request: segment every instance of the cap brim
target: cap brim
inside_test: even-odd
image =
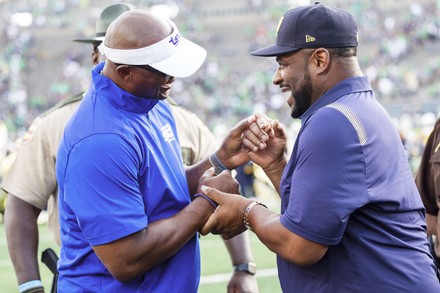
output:
[[[253,51],[250,54],[254,56],[269,57],[277,56],[280,55],[293,52],[300,50],[300,48],[291,47],[287,46],[273,45],[271,46],[270,46]]]
[[[159,62],[147,64],[150,66],[166,74],[171,76],[180,78],[187,77],[195,73],[200,67],[203,63],[206,57],[207,53],[205,49],[198,45],[182,37],[179,41],[177,49],[173,55]]]
[[[73,42],[87,43],[91,44],[95,43],[99,43],[103,41],[104,39],[104,37],[95,37],[93,38],[77,39],[72,39]]]

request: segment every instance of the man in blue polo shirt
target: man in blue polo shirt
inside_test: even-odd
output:
[[[201,232],[215,231],[230,237],[247,228],[252,229],[263,243],[278,256],[279,279],[284,292],[440,292],[440,286],[427,240],[423,205],[418,194],[404,149],[397,131],[385,110],[377,101],[368,79],[362,73],[356,56],[358,41],[357,25],[351,13],[317,3],[291,9],[282,17],[278,26],[276,44],[250,53],[262,57],[275,56],[278,65],[272,82],[284,92],[290,92],[288,100],[292,117],[301,119],[302,126],[289,161],[285,158],[286,136],[279,122],[273,121],[274,138],[267,140],[264,149],[258,150],[255,138],[262,135],[257,129],[244,132],[247,147],[256,152],[250,152],[249,157],[264,169],[281,196],[281,215],[266,209],[263,204],[221,192],[213,188],[200,187],[202,191],[220,204]],[[242,211],[243,217],[236,217]]]
[[[171,21],[140,10],[132,10],[119,16],[109,27],[105,39],[99,48],[107,58],[106,62],[97,65],[92,72],[92,84],[77,110],[68,123],[59,147],[56,165],[56,172],[59,185],[59,205],[61,236],[58,288],[60,292],[197,292],[200,274],[200,259],[197,233],[217,205],[204,195],[197,193],[199,178],[206,173],[200,182],[219,187],[228,192],[238,192],[238,184],[224,166],[234,168],[248,161],[248,157],[240,150],[240,144],[223,142],[220,150],[188,169],[184,169],[175,123],[169,104],[165,101],[175,77],[185,77],[194,73],[204,61],[206,54],[204,49],[181,36],[176,26]],[[212,166],[216,167],[217,176],[210,178],[208,174],[215,172]],[[226,164],[219,165],[220,160]]]

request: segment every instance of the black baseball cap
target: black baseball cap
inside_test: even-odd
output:
[[[119,3],[117,4],[112,4],[103,9],[96,21],[95,28],[95,36],[89,37],[91,38],[73,39],[72,41],[84,43],[101,43],[105,36],[107,29],[112,21],[114,20],[123,13],[127,11],[135,9],[134,5],[126,3]]]
[[[302,6],[291,9],[282,16],[277,27],[276,40],[276,44],[271,46],[253,51],[250,55],[267,57],[272,56],[276,56],[306,48],[316,48],[320,47],[329,48],[352,47],[357,47],[358,43],[358,33],[357,24],[352,14],[344,10],[335,8],[331,8],[316,1],[313,5]]]

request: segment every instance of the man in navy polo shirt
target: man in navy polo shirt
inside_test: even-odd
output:
[[[262,242],[277,254],[280,283],[284,292],[440,292],[440,286],[426,236],[425,211],[416,187],[399,135],[386,111],[377,101],[369,81],[362,73],[356,56],[358,41],[357,25],[351,13],[317,3],[295,8],[285,13],[278,26],[276,44],[250,53],[256,56],[274,56],[279,65],[273,78],[273,83],[286,93],[290,93],[288,100],[292,117],[301,119],[302,126],[289,161],[285,158],[286,137],[284,130],[276,120],[272,124],[276,136],[267,140],[262,150],[256,140],[262,133],[256,129],[244,132],[250,158],[262,167],[280,194],[282,203],[280,215],[269,210],[261,203],[202,186],[201,190],[221,205],[204,226],[202,233],[213,231],[230,237],[248,228],[253,230]]]

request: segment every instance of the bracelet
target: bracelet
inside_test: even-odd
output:
[[[228,169],[221,163],[216,154],[216,152],[215,152],[209,156],[209,160],[211,164],[215,169],[215,174],[217,175],[221,173],[223,171]]]
[[[205,194],[201,193],[196,193],[198,194],[194,194],[194,198],[199,197],[201,197],[205,199],[215,208],[217,208],[218,204],[219,203],[217,203],[207,196]]]
[[[259,202],[255,201],[254,201],[247,206],[243,212],[244,216],[243,218],[243,222],[247,229],[248,229],[252,231],[254,230],[250,227],[249,219],[249,216],[250,212],[254,206],[259,205],[263,206],[263,207],[267,208],[267,206]]]
[[[44,288],[41,280],[32,280],[30,281],[29,281],[19,285],[19,292],[22,293],[29,293],[36,292],[42,290],[44,290]]]

